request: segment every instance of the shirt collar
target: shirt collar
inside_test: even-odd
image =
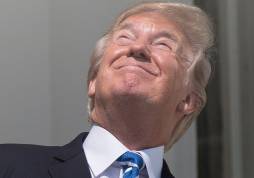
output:
[[[120,141],[109,132],[100,126],[94,125],[91,129],[88,135],[83,144],[83,148],[89,165],[91,170],[95,176],[99,175],[104,171],[120,156],[127,151],[130,150],[124,146]],[[149,178],[153,178],[160,177],[162,168],[163,158],[164,146],[157,147],[138,151],[142,156],[146,165],[149,177]]]

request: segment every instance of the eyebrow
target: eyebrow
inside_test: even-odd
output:
[[[153,36],[154,38],[165,37],[174,41],[174,42],[178,42],[179,41],[176,35],[166,30],[163,30],[159,32]],[[118,28],[116,29],[117,31],[120,30],[129,29],[133,31],[134,33],[135,31],[135,29],[133,24],[131,23],[122,23],[124,24],[120,24]]]

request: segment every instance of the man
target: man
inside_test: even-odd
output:
[[[89,134],[83,133],[70,143],[62,147],[51,147],[27,145],[0,145],[0,177],[35,178],[44,178],[51,177],[56,178],[107,177],[111,178],[122,177],[128,177],[173,178],[163,158],[163,151],[169,149],[185,131],[204,106],[206,99],[205,90],[211,71],[211,66],[208,60],[209,55],[207,51],[213,45],[213,36],[209,20],[205,13],[196,7],[174,3],[143,3],[125,11],[118,18],[110,31],[99,40],[91,59],[91,64],[88,75],[89,117],[93,124]]]

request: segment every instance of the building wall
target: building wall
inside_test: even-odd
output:
[[[50,106],[50,92],[49,83],[50,77],[49,54],[49,4],[47,0],[2,0],[0,3],[0,142],[38,143],[43,144],[50,144],[51,121]]]
[[[254,138],[253,140],[254,132],[254,91],[254,78],[253,80],[254,72],[254,41],[254,37],[253,33],[254,29],[254,22],[252,18],[250,18],[254,16],[254,12],[252,7],[254,7],[254,1],[248,0],[242,0],[238,2],[239,12],[239,23],[238,27],[239,43],[239,49],[240,53],[239,58],[239,64],[241,76],[240,75],[241,96],[240,94],[241,100],[241,118],[242,124],[241,122],[242,130],[241,136],[242,144],[242,149],[243,177],[246,178],[250,177],[254,177],[254,170],[252,166],[254,162],[254,156],[253,152],[254,148]]]
[[[252,0],[227,0],[223,1],[220,1],[219,10],[220,8],[220,38],[221,46],[220,52],[221,60],[219,61],[220,67],[220,71],[222,75],[221,85],[222,93],[222,101],[224,129],[224,163],[224,177],[236,178],[241,177],[246,178],[254,176],[254,171],[251,166],[254,162],[254,155],[252,150],[254,149],[253,131],[254,121],[253,123],[254,114],[253,110],[254,98],[253,92],[254,86],[253,75],[254,68],[253,57],[254,53],[253,48],[253,38],[254,22],[251,17],[254,15],[252,8],[254,4]]]

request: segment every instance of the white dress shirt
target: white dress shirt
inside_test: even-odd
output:
[[[116,160],[120,156],[127,151],[131,151],[123,145],[120,141],[109,132],[100,126],[94,125],[91,129],[88,135],[83,144],[83,147],[89,167],[92,177],[93,178],[121,178],[123,173],[122,168]],[[146,169],[143,169],[141,172],[140,178],[145,178],[149,176],[149,178],[160,178],[163,160],[164,146],[157,147],[148,149],[135,151],[136,150],[130,150],[140,153],[146,165]]]

